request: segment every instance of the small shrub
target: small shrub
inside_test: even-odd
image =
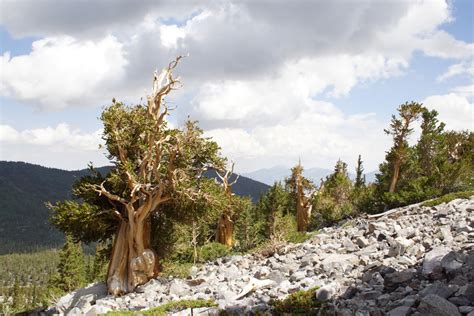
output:
[[[201,263],[202,262],[213,260],[230,254],[230,249],[224,245],[219,243],[213,243],[215,242],[206,244],[200,248],[199,255]]]
[[[461,192],[456,192],[450,193],[434,199],[426,202],[421,205],[423,206],[432,207],[443,203],[447,203],[455,199],[467,199],[473,196],[474,196],[474,191],[463,191]]]
[[[288,236],[287,241],[293,243],[302,243],[306,241],[316,234],[318,233],[316,232],[299,232],[295,231],[297,232],[291,232]]]
[[[277,315],[317,315],[319,310],[322,306],[322,302],[316,299],[316,291],[319,287],[315,287],[308,290],[301,290],[289,295],[288,297],[282,300],[275,300],[270,302],[273,312]]]
[[[190,269],[193,265],[192,263],[186,262],[164,261],[162,264],[162,271],[160,274],[161,276],[166,277],[171,276],[181,278],[187,278],[190,274]]]
[[[135,312],[136,311],[116,311],[107,313],[106,315],[113,316],[123,316],[142,315],[165,316],[172,312],[176,312],[190,308],[214,307],[218,305],[212,300],[182,300],[180,301],[172,302],[164,304],[152,309],[148,310]]]

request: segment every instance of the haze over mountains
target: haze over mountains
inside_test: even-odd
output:
[[[290,176],[291,172],[289,167],[281,166],[275,166],[275,167],[260,169],[252,172],[244,173],[242,175],[251,179],[264,183],[268,185],[273,185],[275,181],[284,181],[285,178]],[[321,180],[333,172],[333,170],[314,167],[316,168],[309,168],[304,170],[303,175],[307,178],[313,181],[316,185],[319,185]],[[366,174],[366,182],[373,182],[375,179],[375,175],[377,171],[373,171]],[[355,179],[355,174],[349,171],[349,175],[351,179]]]

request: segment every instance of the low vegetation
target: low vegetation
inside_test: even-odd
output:
[[[320,310],[325,303],[316,298],[316,292],[319,287],[315,287],[308,290],[302,290],[295,292],[291,294],[286,298],[282,300],[276,300],[269,302],[272,307],[272,311],[277,315],[319,315]]]
[[[463,191],[459,192],[454,192],[446,194],[442,196],[423,203],[422,206],[432,207],[443,203],[447,203],[455,199],[465,199],[470,198],[474,196],[474,191]]]
[[[212,300],[179,300],[181,301],[172,302],[164,304],[152,309],[138,312],[126,311],[120,311],[110,312],[104,315],[115,316],[143,315],[161,316],[165,316],[169,314],[167,313],[181,311],[186,309],[190,309],[208,307],[213,307],[218,305]]]

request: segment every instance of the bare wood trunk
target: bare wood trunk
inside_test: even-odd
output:
[[[298,179],[297,188],[296,214],[297,222],[297,231],[300,232],[306,232],[309,221],[310,214],[310,210],[304,194],[303,187],[301,181],[301,175]]]
[[[191,241],[193,248],[193,264],[196,264],[197,259],[198,255],[197,246],[198,245],[197,238],[198,237],[197,230],[197,226],[195,221],[193,221],[192,226],[192,241]]]
[[[389,190],[390,194],[391,193],[395,192],[396,186],[400,173],[401,161],[398,159],[397,159],[394,164],[393,176],[391,182]]]
[[[297,208],[297,231],[302,232],[306,232],[309,220],[308,207],[306,207],[303,203],[303,202],[298,199]]]
[[[149,220],[141,221],[133,218],[126,222],[124,221],[120,223],[115,239],[108,271],[107,282],[109,294],[120,295],[133,291],[137,286],[146,282],[156,275],[157,269],[157,257],[154,251],[149,248],[150,240],[150,225]]]
[[[216,242],[223,244],[229,247],[232,247],[233,243],[233,223],[229,215],[224,213],[220,216],[217,227],[216,232]]]

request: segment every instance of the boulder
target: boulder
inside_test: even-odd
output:
[[[387,314],[387,316],[405,316],[410,314],[410,312],[411,308],[408,306],[400,306],[390,310]]]
[[[324,260],[321,263],[323,270],[328,273],[335,272],[345,272],[351,269],[359,261],[357,256],[352,254],[331,254],[326,256]]]
[[[357,237],[356,241],[357,245],[361,248],[364,248],[370,245],[368,241],[365,237],[360,236],[358,237]]]
[[[189,286],[181,280],[177,279],[175,279],[170,283],[169,294],[172,295],[181,296],[185,295],[189,293]]]
[[[395,257],[402,255],[411,247],[414,245],[414,241],[401,237],[397,237],[397,238],[391,241],[390,244],[390,248],[388,252],[388,256]]]
[[[384,288],[389,291],[392,291],[396,289],[401,286],[407,285],[414,278],[415,274],[415,272],[409,271],[399,271],[401,272],[396,272],[390,273],[385,275],[384,280]]]
[[[430,294],[422,298],[419,305],[417,310],[421,315],[425,316],[461,316],[461,315],[458,309],[455,305],[443,298],[439,296],[434,294]]]
[[[443,275],[443,269],[441,263],[442,259],[449,253],[451,252],[451,249],[443,246],[433,248],[430,252],[426,253],[423,261],[422,271],[422,275],[427,278],[434,279],[440,279]]]
[[[437,282],[427,286],[427,287],[420,291],[420,294],[423,298],[425,296],[434,294],[447,299],[449,297],[456,292],[456,288],[450,287],[442,283],[438,282]]]
[[[82,315],[89,316],[95,316],[105,314],[108,312],[112,311],[113,310],[109,307],[102,305],[94,305],[85,313]]]

